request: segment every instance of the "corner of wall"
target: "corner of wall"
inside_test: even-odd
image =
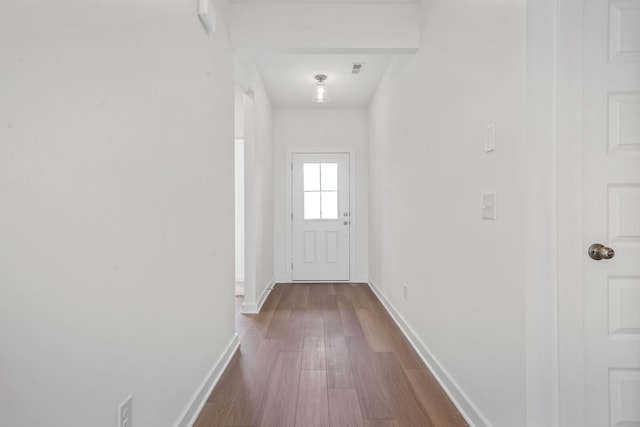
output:
[[[224,350],[196,391],[183,412],[174,424],[175,427],[191,427],[196,421],[209,396],[220,379],[222,375],[240,346],[237,334],[234,334]]]
[[[267,298],[273,288],[275,284],[275,280],[271,279],[267,284],[264,289],[261,295],[255,303],[250,303],[242,304],[242,312],[245,314],[258,314]]]

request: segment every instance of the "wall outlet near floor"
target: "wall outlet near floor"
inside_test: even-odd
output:
[[[131,394],[119,405],[118,410],[118,427],[133,427],[132,420],[132,406],[133,398]]]
[[[408,286],[405,282],[405,284],[403,284],[403,293],[404,299],[407,299],[408,295]]]

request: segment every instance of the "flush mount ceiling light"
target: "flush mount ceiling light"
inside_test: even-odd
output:
[[[313,99],[318,103],[325,103],[329,101],[329,98],[326,97],[326,90],[325,81],[327,80],[327,76],[323,74],[319,74],[314,76],[316,83],[316,97]]]

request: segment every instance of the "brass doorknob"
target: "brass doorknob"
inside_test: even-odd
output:
[[[588,252],[589,256],[594,260],[610,259],[615,256],[615,252],[612,248],[606,247],[604,245],[597,243],[590,245]]]

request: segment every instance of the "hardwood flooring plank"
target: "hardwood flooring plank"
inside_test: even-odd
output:
[[[295,288],[290,288],[283,291],[272,317],[272,319],[266,334],[264,338],[271,339],[281,339],[286,335],[289,328],[289,318],[296,303],[296,295]],[[297,285],[287,285],[289,286],[296,286]]]
[[[437,381],[428,370],[405,370],[408,379],[418,399],[435,426],[460,427],[468,427],[467,423],[448,397]]]
[[[358,308],[356,312],[365,337],[372,352],[385,352],[394,351],[392,337],[383,318],[382,320],[379,315],[375,315],[368,309]]]
[[[346,302],[350,302],[350,297],[352,296],[347,293],[347,288],[348,284],[344,283],[338,283],[334,285],[334,289],[336,296],[336,300],[339,301]]]
[[[267,389],[265,407],[260,426],[263,427],[289,427],[295,425],[298,391],[300,377],[301,363],[301,353],[297,352],[281,352],[278,357],[271,380]]]
[[[277,305],[276,310],[280,310],[289,309],[295,308],[299,291],[299,284],[289,284],[287,285],[280,285],[284,288],[283,293]]]
[[[327,371],[327,379],[328,387],[333,388],[350,388],[355,387],[355,385],[345,337],[341,335],[335,335],[331,336],[327,335],[325,338],[325,352]]]
[[[375,310],[358,308],[356,312],[368,343],[372,351],[377,352],[394,352],[405,369],[424,369],[426,367],[415,351],[411,346],[393,320],[383,309],[376,312]]]
[[[376,419],[396,419],[396,415],[390,401],[391,397],[382,372],[377,372],[372,359],[374,353],[370,352],[368,345],[364,337],[346,337],[346,343],[350,362],[353,374],[353,378],[358,394],[362,413],[365,418]]]
[[[328,283],[326,284],[327,288],[327,294],[333,296],[337,295],[336,294],[335,289],[335,284],[333,283]]]
[[[344,289],[345,296],[353,304],[356,309],[360,308],[364,308],[378,310],[383,309],[383,307],[375,295],[371,290],[367,284],[348,284]]]
[[[274,313],[270,324],[265,337],[267,339],[283,339],[286,335],[288,331],[289,327],[289,320],[291,313],[291,308],[280,308]]]
[[[263,340],[248,369],[243,374],[241,378],[241,388],[235,401],[230,414],[226,422],[225,426],[258,426],[262,417],[265,403],[265,394],[275,363],[280,352],[281,344],[280,340]]]
[[[283,339],[283,344],[282,351],[293,351],[302,352],[305,332],[306,315],[304,309],[295,308],[290,314],[287,327],[287,331]]]
[[[308,305],[309,300],[310,288],[307,284],[298,284],[285,285],[291,287],[291,291],[293,296],[292,299],[293,309],[306,309]]]
[[[345,336],[363,336],[364,334],[362,329],[358,318],[352,303],[348,301],[342,301],[338,300],[337,303],[340,316],[343,325]]]
[[[324,338],[324,322],[323,317],[321,312],[318,316],[318,312],[310,313],[307,312],[305,322],[305,337],[313,337]]]
[[[376,420],[366,419],[368,420],[364,420],[364,426],[367,427],[400,427],[396,420]],[[420,426],[416,426],[414,427],[418,427]]]
[[[395,322],[388,313],[384,310],[384,317],[386,318],[389,332],[392,337],[394,352],[404,369],[426,369],[426,366],[420,357],[406,338]]]
[[[284,286],[280,285],[275,285],[273,289],[270,293],[258,314],[250,316],[252,317],[256,327],[263,337],[266,335],[268,329],[274,313],[284,292]]]
[[[224,427],[226,419],[230,413],[234,402],[206,402],[193,427]]]
[[[396,416],[391,418],[395,418],[401,426],[410,426],[433,427],[431,420],[418,400],[400,363],[394,353],[372,353],[373,368],[375,372],[382,376],[384,386],[387,391]]]
[[[322,316],[323,306],[323,302],[325,298],[328,294],[326,284],[316,283],[314,284],[310,284],[310,291],[308,303],[308,314],[313,315]]]
[[[326,370],[325,347],[325,342],[324,337],[312,336],[304,337],[304,343],[302,357],[302,370]]]
[[[327,390],[326,375],[325,371],[306,371],[302,370],[300,376],[300,380],[295,427],[329,427],[328,403]]]
[[[325,293],[322,297],[321,301],[321,305],[322,315],[324,315],[324,312],[328,310],[337,310],[336,296],[328,293]]]
[[[242,379],[243,375],[249,370],[250,361],[248,357],[243,355],[238,351],[232,359],[206,402],[213,403],[219,406],[226,403],[235,401],[241,390],[243,382]]]
[[[344,330],[340,316],[337,303],[336,297],[333,295],[329,295],[325,301],[324,305],[323,314],[323,319],[324,325],[325,335],[329,337],[332,336],[344,336]]]
[[[347,388],[341,389],[329,388],[328,393],[330,427],[364,427],[364,423],[359,404],[357,393],[355,389]]]

